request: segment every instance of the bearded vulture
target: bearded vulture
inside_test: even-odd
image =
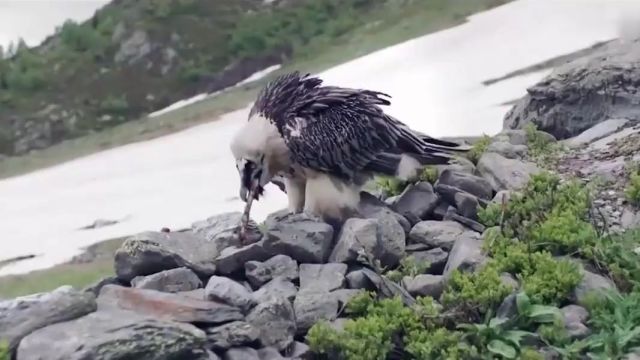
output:
[[[405,180],[415,179],[425,165],[448,164],[455,154],[467,151],[467,147],[448,141],[438,140],[413,130],[383,111],[381,105],[390,105],[389,95],[374,91],[322,85],[322,79],[294,72],[277,77],[267,84],[260,92],[248,115],[248,119],[231,140],[231,148],[240,177],[240,198],[245,202],[262,197],[265,184],[282,178],[288,198],[289,212],[296,213],[303,211],[332,223],[356,216],[361,188],[374,175],[392,176]]]

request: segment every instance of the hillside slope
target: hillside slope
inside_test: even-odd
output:
[[[452,8],[462,8],[461,17],[477,10],[507,2],[503,0],[485,0],[472,5],[462,0],[449,1],[441,0],[305,0],[291,1],[223,0],[217,1],[195,0],[115,0],[99,10],[88,22],[80,24],[68,22],[38,47],[31,49],[19,44],[9,51],[11,57],[0,61],[0,154],[21,155],[35,149],[43,149],[62,140],[80,136],[132,120],[184,98],[206,91],[217,91],[239,82],[255,72],[275,64],[287,63],[300,58],[309,58],[349,36],[351,31],[378,23],[394,11],[404,8],[413,8],[426,12]]]

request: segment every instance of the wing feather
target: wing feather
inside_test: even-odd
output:
[[[381,152],[396,146],[397,132],[391,129],[384,113],[377,105],[388,104],[388,100],[378,97],[385,94],[370,91],[332,87],[321,87],[299,100],[285,121],[283,128],[285,142],[291,151],[293,160],[308,168],[329,173],[348,180],[355,178],[358,173]]]

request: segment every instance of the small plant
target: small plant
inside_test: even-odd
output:
[[[414,277],[420,274],[423,274],[429,269],[430,265],[428,262],[420,262],[415,259],[415,257],[410,255],[402,259],[397,269],[390,271],[386,273],[387,278],[395,282],[400,282],[405,276]]]
[[[484,135],[474,143],[472,147],[467,154],[467,158],[475,164],[477,164],[481,156],[484,154],[491,143],[491,137],[487,135]]]
[[[425,181],[430,183],[433,184],[438,180],[438,171],[436,167],[434,166],[426,166],[422,171],[418,178],[421,181]]]
[[[640,255],[637,251],[640,246],[640,229],[632,229],[620,234],[603,236],[597,239],[593,245],[581,251],[581,254],[592,262],[599,268],[610,276],[622,291],[640,290]]]
[[[462,324],[457,327],[465,331],[463,338],[474,345],[482,354],[485,350],[493,356],[499,356],[505,359],[516,359],[521,351],[521,341],[527,336],[536,336],[532,333],[527,331],[508,329],[509,319],[505,318],[489,318],[488,315],[484,324]]]
[[[527,139],[528,155],[533,160],[540,166],[549,168],[556,163],[562,150],[562,146],[557,142],[555,140],[552,135],[543,132],[538,130],[536,124],[530,123],[525,126],[525,131]]]
[[[121,115],[125,113],[129,108],[129,104],[124,96],[109,96],[103,100],[100,104],[100,112],[106,114],[117,115]]]
[[[405,188],[407,184],[399,179],[392,177],[378,176],[375,180],[376,187],[382,191],[386,196],[395,196],[400,195]]]

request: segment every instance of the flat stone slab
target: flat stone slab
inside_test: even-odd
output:
[[[618,131],[627,124],[629,120],[625,119],[610,119],[597,124],[574,137],[563,141],[568,147],[577,147],[594,142],[595,141],[601,139]]]
[[[192,297],[171,293],[166,293],[153,290],[129,288],[113,285],[107,285],[102,290],[97,300],[99,310],[120,310],[133,311],[148,316],[163,320],[194,323],[221,323],[244,319],[241,309],[212,301],[198,300]]]

